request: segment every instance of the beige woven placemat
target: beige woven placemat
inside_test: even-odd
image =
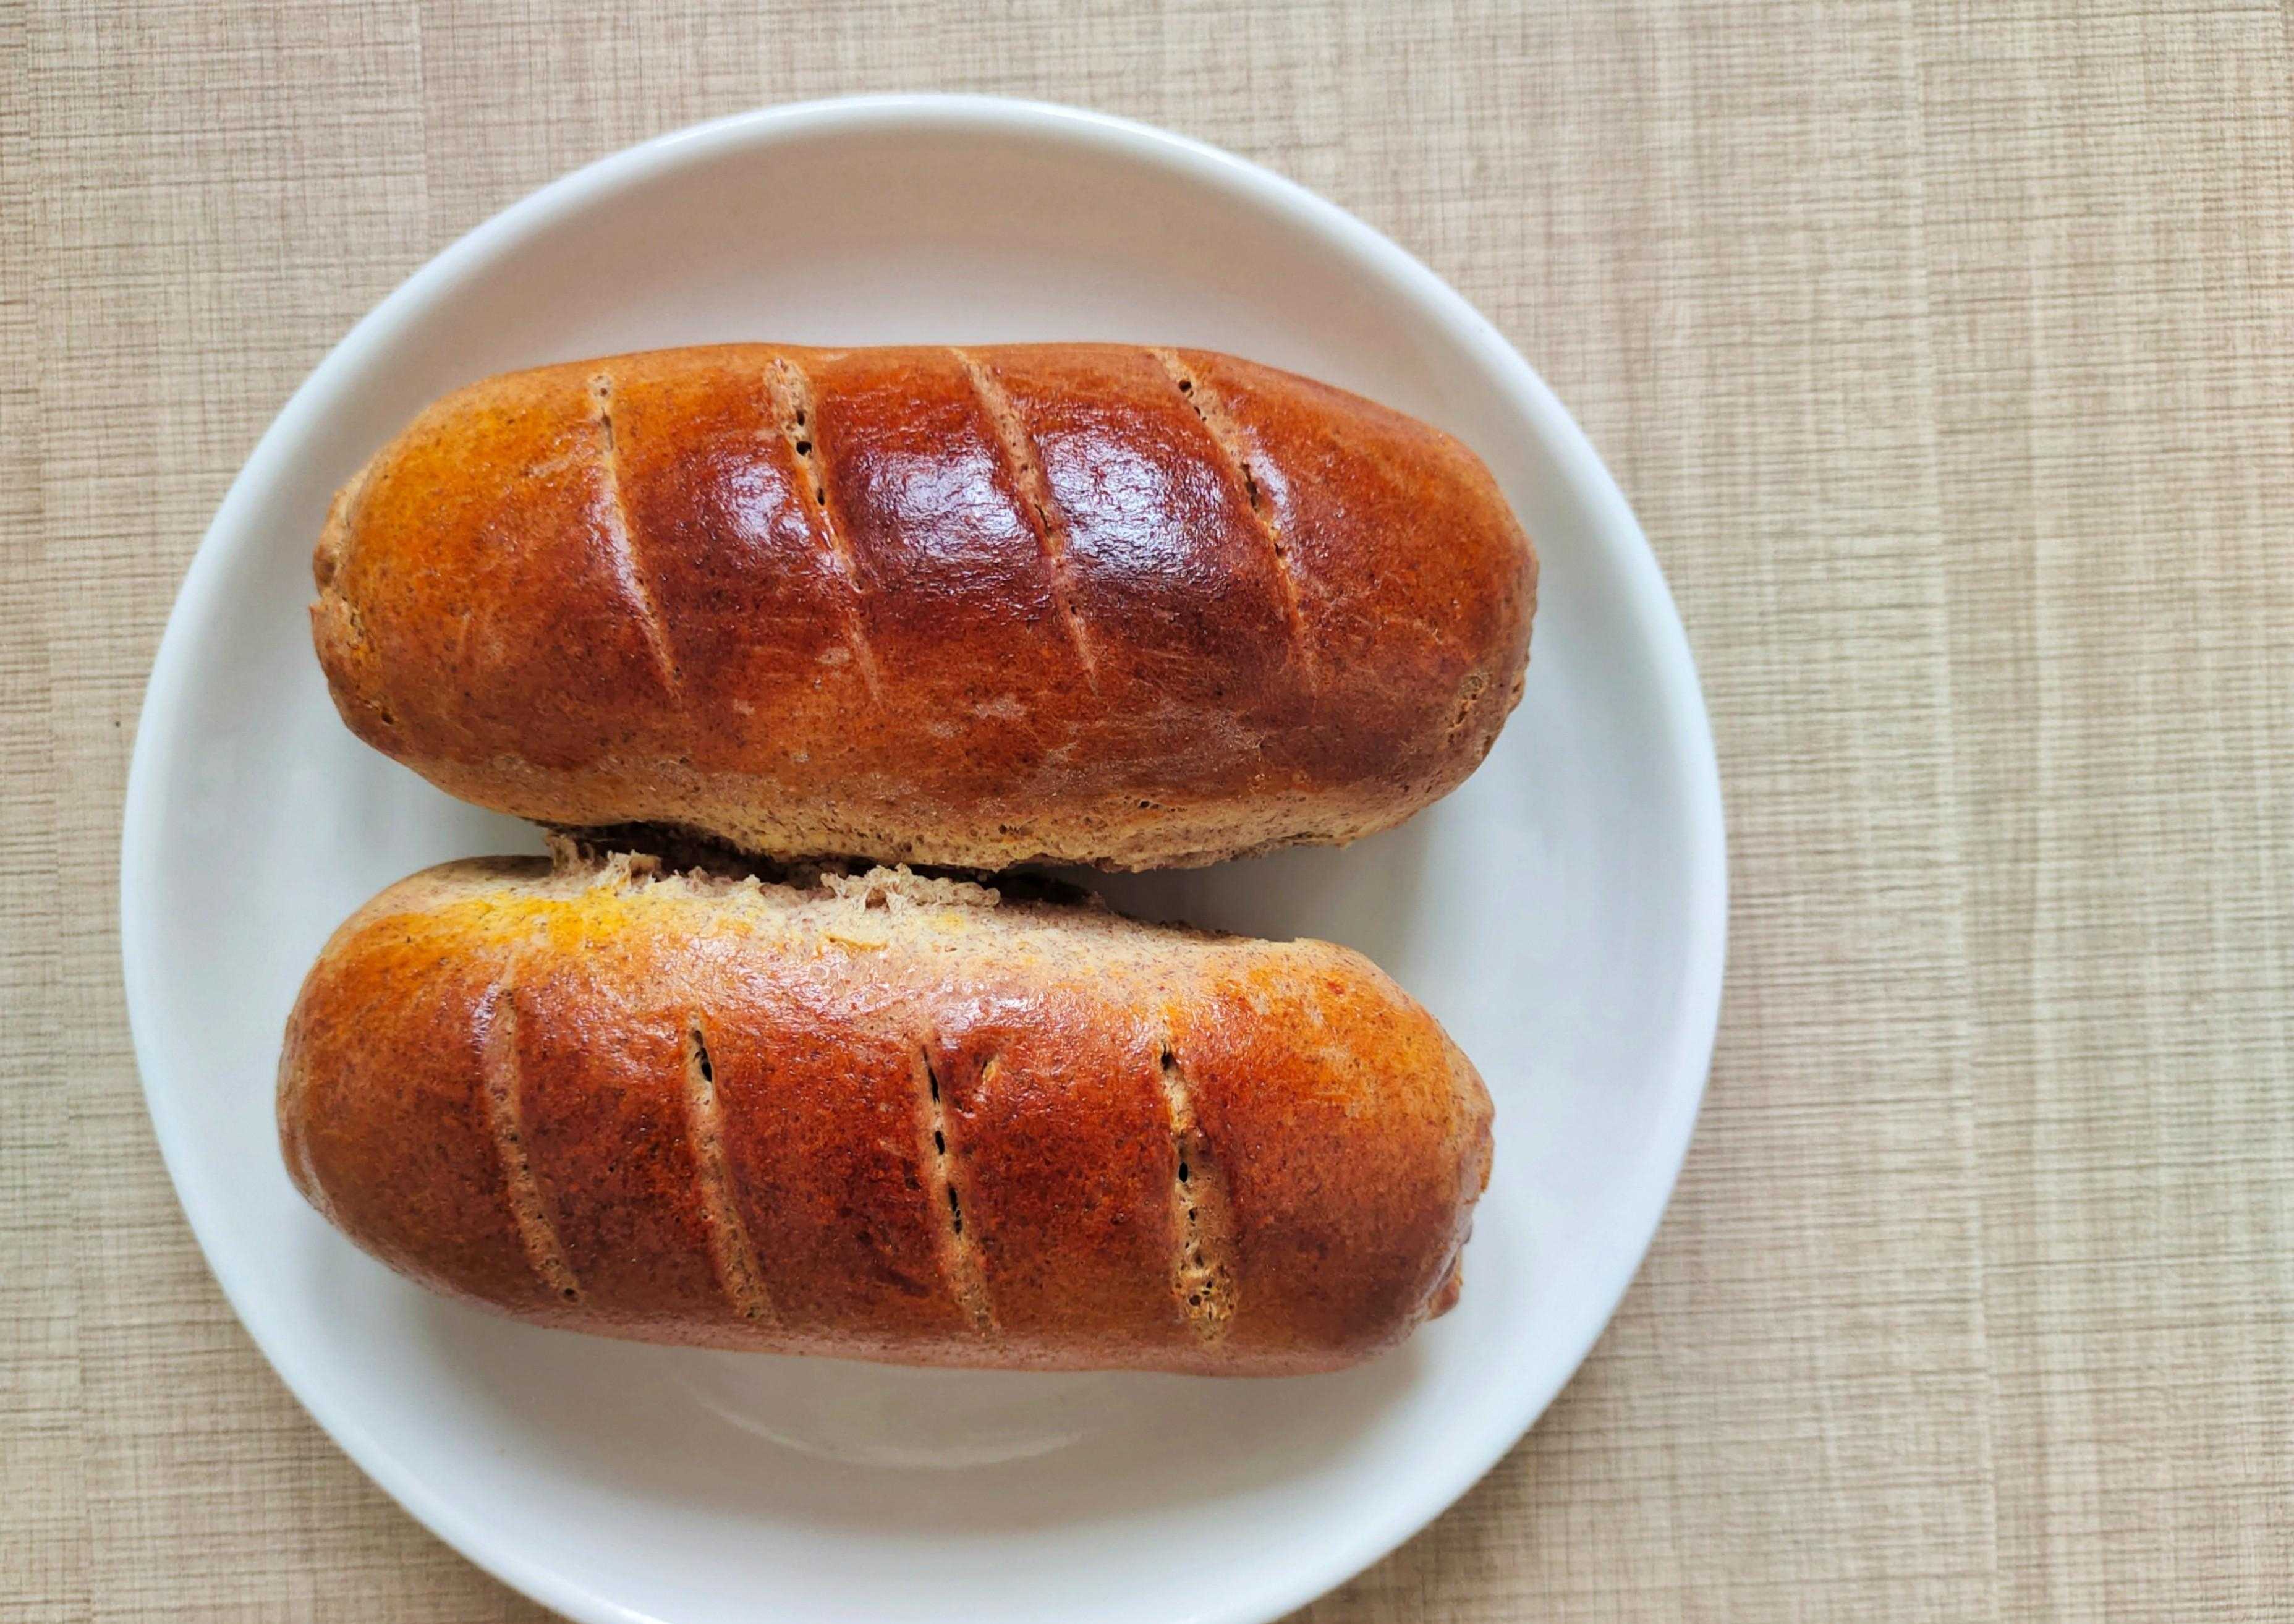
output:
[[[117,815],[142,676],[183,567],[228,480],[282,398],[360,313],[460,231],[565,167],[681,122],[780,99],[897,86],[1018,92],[1136,115],[1238,149],[1338,199],[1418,252],[1490,313],[1573,406],[1639,507],[1702,659],[1729,797],[1735,902],[1729,989],[1709,1106],[1675,1205],[1639,1281],[1585,1369],[1529,1440],[1436,1527],[1312,1613],[1336,1620],[2294,1619],[2294,12],[2266,5],[1291,4],[604,7],[10,4],[0,9],[9,89],[0,112],[0,513],[9,575],[0,597],[0,1619],[456,1620],[537,1615],[421,1532],[338,1456],[287,1397],[223,1303],[181,1221],[142,1115],[123,1022],[114,931]]]

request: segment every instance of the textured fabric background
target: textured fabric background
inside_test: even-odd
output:
[[[1675,1204],[1637,1285],[1584,1370],[1525,1443],[1433,1530],[1307,1615],[1320,1624],[1376,1620],[2294,1619],[2294,4],[1350,5],[548,6],[4,3],[0,299],[0,1616],[11,1620],[529,1620],[538,1613],[431,1540],[337,1453],[284,1393],[222,1302],[180,1217],[142,1114],[123,1019],[114,925],[118,810],[142,679],[178,579],[229,478],[289,392],[361,313],[457,233],[570,166],[686,121],[779,100],[897,86],[1014,92],[1129,113],[1236,149],[1334,197],[1422,256],[1493,315],[1574,409],[1639,508],[1700,654],[1727,778],[1735,894],[1730,978],[1709,1104]]]

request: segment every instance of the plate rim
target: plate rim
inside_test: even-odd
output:
[[[207,1267],[250,1339],[302,1408],[361,1470],[426,1529],[473,1563],[539,1604],[586,1624],[659,1623],[571,1579],[437,1495],[327,1391],[322,1365],[264,1332],[249,1279],[209,1244],[214,1221],[183,1182],[187,1128],[154,1034],[159,950],[134,905],[159,865],[158,790],[189,686],[192,625],[209,620],[225,568],[226,534],[284,465],[286,442],[316,400],[418,315],[517,240],[668,171],[736,150],[866,128],[958,127],[1083,146],[1149,164],[1235,195],[1364,257],[1474,350],[1538,428],[1579,487],[1623,568],[1627,591],[1646,628],[1689,818],[1687,964],[1664,1098],[1642,1179],[1658,1189],[1613,1293],[1550,1384],[1517,1389],[1505,1423],[1443,1470],[1419,1475],[1352,1539],[1297,1563],[1195,1615],[1199,1624],[1264,1624],[1347,1582],[1439,1517],[1519,1442],[1582,1366],[1637,1276],[1675,1192],[1710,1076],[1725,970],[1728,902],[1725,821],[1715,743],[1685,627],[1646,536],[1607,467],[1561,401],[1487,317],[1424,263],[1351,212],[1276,172],[1204,142],[1119,116],[1043,101],[967,93],[898,93],[811,100],[751,109],[662,134],[579,166],[508,204],[424,263],[355,323],[285,401],[226,491],[179,585],[142,694],[123,805],[118,901],[123,987],[140,1087],[171,1185]]]

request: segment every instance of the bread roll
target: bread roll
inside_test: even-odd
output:
[[[1521,692],[1536,581],[1533,550],[1485,467],[1452,436],[1336,388],[1220,354],[1102,345],[823,350],[746,344],[624,356],[497,377],[445,397],[380,451],[338,497],[316,551],[315,645],[339,710],[357,735],[463,799],[563,828],[669,825],[781,859],[838,855],[986,869],[1041,860],[1125,869],[1200,864],[1288,842],[1343,842],[1397,823],[1459,784],[1483,758]]]
[[[1455,1299],[1459,1253],[1489,1166],[1491,1105],[1477,1074],[1431,1018],[1359,954],[1321,942],[1271,943],[1134,922],[1091,905],[1004,900],[980,886],[881,870],[806,887],[662,873],[625,858],[465,861],[427,871],[385,891],[338,931],[304,987],[289,1024],[278,1092],[284,1158],[299,1190],[360,1246],[427,1286],[529,1320],[644,1340],[931,1364],[1271,1375],[1334,1368],[1387,1348]]]

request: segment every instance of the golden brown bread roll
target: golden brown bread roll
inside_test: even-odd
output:
[[[316,552],[316,646],[340,712],[358,735],[466,800],[558,826],[673,825],[779,858],[839,855],[987,869],[1040,859],[1123,869],[1199,864],[1290,841],[1341,842],[1397,823],[1459,784],[1482,759],[1520,694],[1536,584],[1533,550],[1485,467],[1452,436],[1342,391],[1225,355],[1112,345],[826,350],[752,345],[675,350],[546,368],[485,380],[433,405],[339,493]]]
[[[283,1055],[278,1102],[286,1165],[306,1198],[362,1246],[430,1287],[542,1323],[650,1340],[937,1364],[1275,1374],[1335,1368],[1387,1347],[1455,1300],[1458,1255],[1490,1163],[1490,1103],[1477,1074],[1431,1018],[1359,954],[1321,942],[1272,943],[1143,924],[1080,904],[1005,901],[979,886],[880,870],[807,887],[655,873],[646,860],[562,857],[450,863],[384,891],[336,933],[300,994]]]

